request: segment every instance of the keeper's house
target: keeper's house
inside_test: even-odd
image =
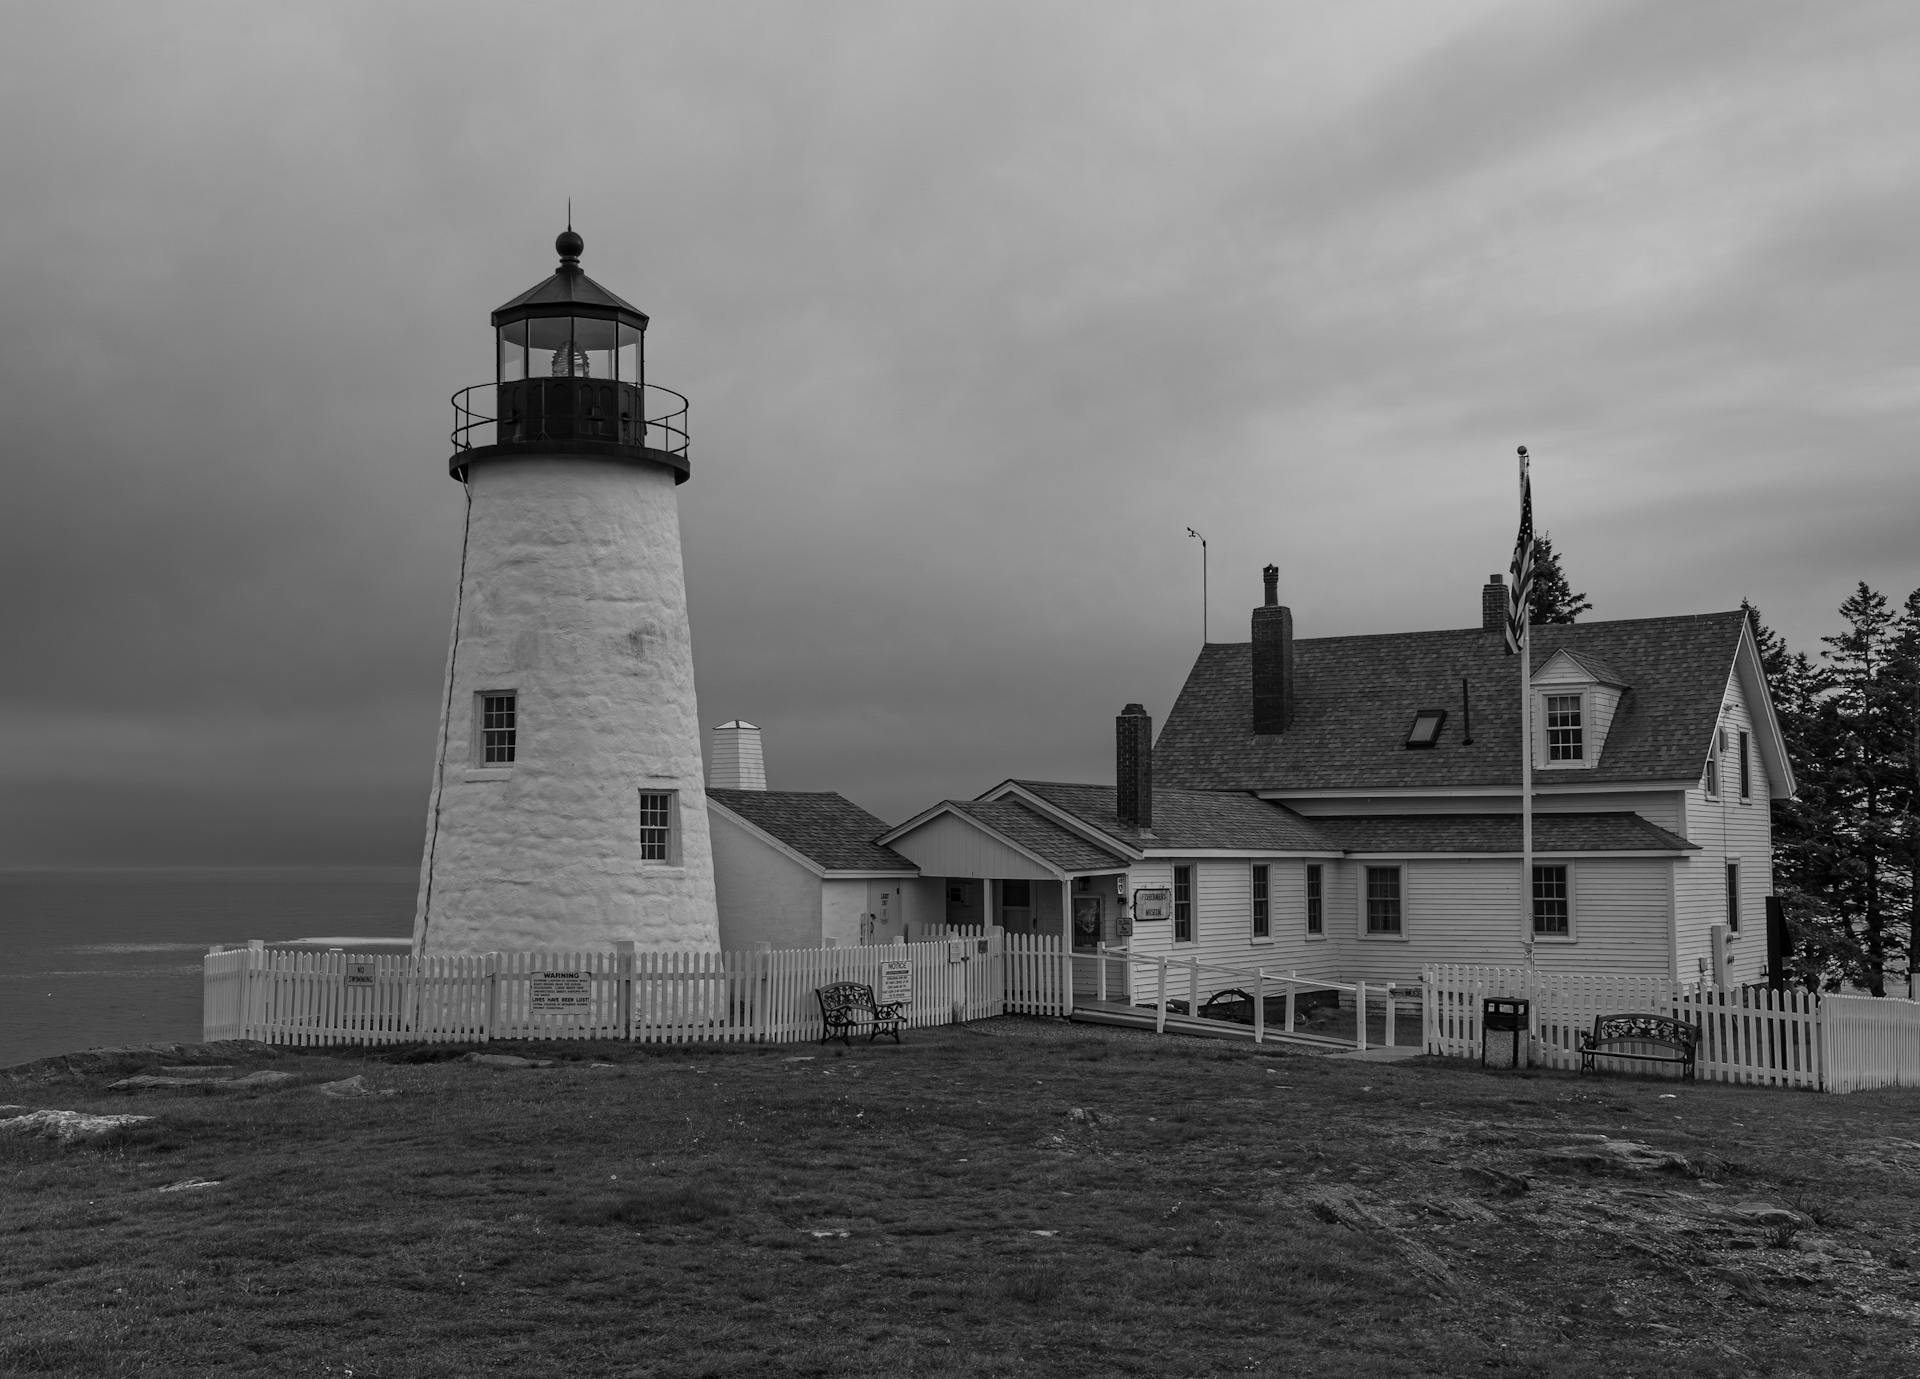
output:
[[[1156,743],[1145,711],[1132,704],[1118,718],[1116,788],[1008,780],[975,800],[940,803],[875,840],[918,867],[927,901],[915,916],[1067,934],[1077,949],[1124,946],[1136,957],[1169,954],[1332,978],[1416,981],[1424,963],[1516,964],[1532,958],[1545,971],[1664,975],[1734,984],[1763,980],[1769,956],[1765,901],[1772,891],[1769,803],[1794,787],[1750,626],[1740,612],[1532,628],[1531,704],[1535,842],[1528,911],[1521,907],[1520,661],[1504,651],[1505,589],[1497,576],[1483,589],[1481,627],[1458,630],[1296,640],[1269,566],[1265,603],[1253,612],[1250,642],[1204,646]],[[1168,918],[1149,919],[1140,892],[1170,891]],[[1136,997],[1147,975],[1133,963]]]

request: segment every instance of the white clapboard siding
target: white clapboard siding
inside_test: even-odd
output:
[[[859,981],[882,991],[887,964],[908,965],[907,1024],[917,1028],[1013,1012],[1066,1015],[1070,976],[1059,938],[973,930],[927,942],[814,949],[735,952],[611,950],[439,955],[426,958],[264,950],[263,946],[210,952],[205,959],[203,1035],[210,1038],[250,1038],[285,1045],[329,1045],[427,1041],[483,1042],[492,1039],[628,1039],[646,1042],[792,1041],[819,1037],[823,1029],[815,990],[836,981]],[[553,973],[585,974],[589,999],[582,1009],[556,1012],[533,1009],[534,978]],[[371,981],[358,977],[370,963]]]

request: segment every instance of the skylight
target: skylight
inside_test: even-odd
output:
[[[1405,744],[1408,749],[1429,749],[1435,746],[1447,716],[1446,709],[1424,709],[1417,712]]]

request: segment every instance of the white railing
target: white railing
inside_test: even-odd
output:
[[[1010,1012],[1068,1014],[1067,972],[1058,939],[987,932],[915,943],[745,952],[637,951],[631,943],[600,951],[488,953],[424,958],[267,950],[263,944],[210,952],[205,959],[203,1034],[206,1039],[243,1038],[298,1045],[553,1039],[613,1039],[649,1042],[790,1042],[819,1037],[822,1027],[814,989],[838,981],[862,981],[882,993],[904,963],[909,1028],[959,1022]]]
[[[1813,1088],[1822,1086],[1824,1022],[1818,998],[1803,991],[1701,988],[1657,977],[1597,976],[1547,973],[1532,969],[1435,965],[1425,969],[1424,1046],[1430,1054],[1478,1058],[1482,1049],[1481,1002],[1488,997],[1522,998],[1531,1002],[1529,1046],[1533,1059],[1547,1067],[1577,1070],[1580,1066],[1579,1041],[1599,1016],[1643,1012],[1674,1016],[1700,1026],[1703,1038],[1696,1052],[1695,1077],[1727,1082]]]
[[[1388,1046],[1395,1044],[1397,999],[1418,993],[1419,988],[1361,980],[1349,983],[1298,974],[1297,970],[1270,971],[1261,966],[1111,950],[1102,945],[1097,951],[1071,953],[1074,995],[1107,1005],[1118,1003],[1153,1012],[1155,1032],[1166,1032],[1170,1001],[1180,1003],[1174,1018],[1198,1019],[1203,1004],[1215,994],[1232,990],[1245,992],[1252,1004],[1251,1038],[1261,1044],[1270,1036],[1294,1037],[1297,1031],[1297,1000],[1301,991],[1350,993],[1354,1001],[1356,1030],[1353,1046],[1363,1052],[1368,1046],[1367,1017],[1376,999],[1384,1005],[1383,1043]],[[1269,994],[1285,997],[1283,1017],[1278,1029],[1269,1028],[1265,1012]],[[1134,994],[1135,976],[1143,976],[1149,989],[1146,1006],[1140,1007]]]

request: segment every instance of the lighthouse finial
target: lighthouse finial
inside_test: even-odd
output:
[[[555,248],[560,257],[562,269],[578,268],[580,256],[584,248],[584,241],[573,229],[571,223],[571,198],[567,197],[567,227],[555,242]]]

